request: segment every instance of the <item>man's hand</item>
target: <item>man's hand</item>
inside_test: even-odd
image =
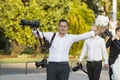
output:
[[[108,69],[108,64],[104,64],[105,69]]]
[[[81,64],[80,60],[79,62],[78,60],[77,64]]]

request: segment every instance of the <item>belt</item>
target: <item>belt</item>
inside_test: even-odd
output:
[[[101,60],[97,61],[88,61],[86,62],[93,63],[98,63],[103,61]]]
[[[49,64],[68,64],[68,62],[49,62]]]

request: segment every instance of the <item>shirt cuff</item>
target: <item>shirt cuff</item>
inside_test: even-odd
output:
[[[105,60],[105,64],[108,64],[108,60]]]
[[[36,33],[36,30],[32,30],[33,33]]]

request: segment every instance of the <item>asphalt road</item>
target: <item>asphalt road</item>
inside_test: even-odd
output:
[[[31,63],[27,65],[27,70],[26,68],[26,64],[24,63],[11,63],[9,64],[3,64],[1,65],[0,74],[0,80],[46,80],[46,70],[45,68],[41,69],[43,68],[36,68],[34,65],[34,63]],[[88,78],[87,74],[86,74],[80,70],[76,72],[70,72],[70,76],[69,80],[88,80]],[[100,80],[109,80],[108,71],[109,70],[102,69],[101,76],[100,75]]]

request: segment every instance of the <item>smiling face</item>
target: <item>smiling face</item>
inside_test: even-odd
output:
[[[59,29],[59,33],[64,34],[68,33],[67,32],[68,27],[66,22],[60,22],[58,29]]]
[[[66,34],[68,29],[68,25],[66,20],[60,20],[58,26],[59,34],[61,35],[65,35]]]

